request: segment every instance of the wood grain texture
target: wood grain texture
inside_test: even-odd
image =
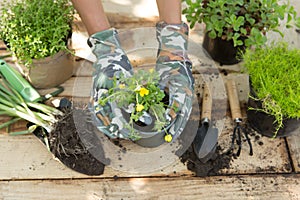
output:
[[[300,130],[298,129],[296,133],[294,135],[287,137],[288,144],[291,156],[295,170],[295,171],[299,173],[300,171]]]
[[[300,200],[300,136],[295,135],[287,138],[288,150],[284,139],[271,139],[255,134],[251,135],[254,152],[254,156],[249,156],[247,143],[243,143],[241,156],[230,161],[228,168],[220,170],[220,176],[200,178],[194,176],[194,172],[187,170],[187,166],[179,161],[159,172],[148,175],[133,175],[106,167],[103,175],[90,177],[73,171],[54,159],[52,155],[38,139],[31,135],[14,137],[7,135],[6,130],[0,130],[0,200],[33,200],[62,199],[67,200],[134,199],[155,199],[174,200],[178,199],[225,200],[255,199],[260,200],[268,199],[277,200]],[[109,0],[103,0],[111,25],[117,28],[138,28],[148,26],[154,26],[158,18],[155,11],[144,17],[135,16],[133,11],[146,1],[135,0],[120,2]],[[192,55],[192,59],[195,64],[193,71],[195,79],[195,94],[202,95],[203,74],[209,76],[222,72],[223,78],[232,78],[236,80],[239,91],[238,95],[241,103],[247,103],[249,78],[246,74],[239,74],[241,68],[240,64],[231,66],[221,66],[213,62],[206,62],[215,66],[207,70],[201,65],[207,61],[200,59],[198,55]],[[79,59],[74,70],[74,76],[63,84],[65,90],[60,96],[82,101],[86,100],[89,96],[92,82],[91,75],[93,70],[91,62]],[[219,145],[224,149],[229,148],[232,131],[232,119],[226,115],[226,121],[219,139]],[[195,48],[201,45],[204,25],[196,25],[196,29],[191,30],[190,39],[197,44]],[[299,37],[294,30],[290,29],[291,33],[285,31],[287,39],[299,47]],[[25,121],[13,125],[12,130],[19,130],[25,127]],[[141,65],[150,61],[147,59],[134,60],[134,65]],[[78,30],[85,33],[85,29],[82,23],[78,20],[77,25]],[[300,10],[298,0],[292,0],[293,4],[297,4],[296,10]],[[8,55],[7,51],[1,50],[0,55]],[[7,58],[8,63],[13,65],[13,59]],[[213,96],[218,100],[223,98],[215,95]],[[46,94],[49,90],[44,90],[40,93]],[[0,123],[7,119],[1,118]],[[0,47],[4,46],[0,40]],[[216,95],[220,93],[216,88]],[[290,163],[289,152],[292,160]]]
[[[113,180],[114,179],[94,179],[72,180],[45,180],[23,181],[4,181],[0,183],[0,199],[11,200],[41,200],[59,199],[70,200],[118,200],[122,199],[143,200],[164,200],[168,199],[173,200],[192,200],[197,199],[206,200],[230,200],[253,199],[292,200],[296,200],[300,199],[300,190],[299,175],[294,175],[290,176],[271,176],[261,177],[257,176],[219,177],[195,178],[129,178]]]
[[[23,179],[46,179],[69,178],[76,178],[89,177],[73,171],[54,159],[52,154],[48,152],[46,148],[36,137],[31,135],[23,136],[16,136],[0,135],[0,179],[4,180]],[[264,137],[260,138],[253,136],[251,139],[253,143],[254,153],[253,157],[248,155],[248,147],[246,143],[243,144],[243,148],[241,156],[236,159],[231,160],[227,169],[220,169],[220,174],[232,174],[247,174],[284,173],[291,172],[291,169],[287,153],[283,139],[274,140]],[[176,162],[162,170],[148,174],[132,174],[115,170],[109,167],[105,167],[105,173],[100,177],[112,177],[116,175],[123,177],[154,176],[172,176],[176,177],[185,176],[192,176],[196,172],[188,170],[187,163],[183,163],[179,160]],[[224,149],[229,148],[231,137],[230,119],[229,118],[224,127],[226,127],[220,137],[219,142],[220,147]]]
[[[56,179],[83,178],[87,178],[91,177],[76,172],[70,169],[54,158],[52,154],[48,152],[45,146],[34,136],[29,135],[25,136],[14,136],[0,135],[0,180],[32,179]],[[185,165],[179,161],[178,162],[172,163],[162,170],[148,174],[143,174],[141,175],[154,176],[182,176],[191,175],[192,173],[187,170]],[[123,177],[137,177],[141,174],[128,174],[128,173],[115,170],[109,167],[105,167],[105,173],[99,177],[114,177],[115,175]]]

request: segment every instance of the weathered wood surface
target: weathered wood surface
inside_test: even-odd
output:
[[[0,138],[1,155],[6,155],[1,158],[0,165],[4,167],[0,171],[0,177],[7,179],[32,179],[79,177],[83,176],[73,172],[54,160],[52,156],[40,142],[34,136],[27,136],[13,137],[5,135]],[[238,174],[261,173],[283,173],[290,172],[291,168],[288,157],[284,141],[280,139],[273,140],[255,135],[251,137],[254,150],[254,156],[248,156],[248,145],[244,143],[241,157],[235,159],[228,164],[228,168],[220,169],[219,174]],[[90,63],[86,61],[79,61],[87,64],[79,65],[76,71],[76,75],[67,81],[62,85],[65,89],[60,97],[72,97],[74,101],[89,97],[92,81],[90,76],[92,68]],[[219,130],[221,132],[219,142],[224,151],[230,147],[230,143],[233,125],[229,115],[227,115],[223,129]],[[172,166],[158,173],[158,175],[174,175],[173,172],[176,171],[175,176],[196,174],[197,172],[187,170],[187,166],[179,161]],[[114,175],[123,176],[131,176],[125,173],[115,171],[107,167],[105,172],[104,177],[113,177]],[[194,74],[196,83],[196,93],[203,93],[200,86],[203,80],[201,74]],[[14,130],[25,128],[25,122],[15,124],[11,129]],[[231,76],[236,78],[237,82],[248,77]],[[16,165],[16,161],[20,159],[21,162]],[[45,90],[40,93],[46,93],[50,90]],[[196,165],[202,164],[195,162]],[[226,100],[223,99],[227,104]]]
[[[0,158],[0,178],[5,180],[18,179],[39,179],[74,178],[89,177],[84,175],[74,172],[55,160],[52,155],[40,141],[33,136],[16,136],[0,135],[0,154],[2,155]],[[270,140],[269,138],[261,138],[258,136],[252,136],[251,139],[253,144],[254,152],[253,156],[248,156],[248,147],[246,143],[243,144],[243,148],[241,156],[232,160],[227,160],[228,164],[227,168],[220,169],[218,173],[221,174],[234,174],[285,173],[291,172],[291,168],[288,157],[284,141],[283,139]],[[163,176],[167,175],[174,176],[193,175],[197,174],[197,171],[189,170],[187,166],[192,163],[199,166],[208,167],[198,162],[191,159],[184,163],[179,160],[161,171],[149,174],[155,176]],[[230,146],[231,132],[232,131],[231,120],[226,120],[225,129],[222,133],[219,140],[220,145],[224,151]],[[101,177],[112,177],[116,175],[123,177],[124,176],[140,176],[137,174],[131,174],[114,170],[109,167],[105,167],[105,172]],[[148,174],[140,174],[141,175],[150,175]]]
[[[92,200],[117,199],[147,200],[151,199],[190,200],[198,199],[205,200],[230,200],[251,199],[296,200],[300,200],[300,188],[299,175],[281,176],[262,176],[239,176],[233,177],[227,176],[199,178],[123,178],[115,180],[111,179],[107,179],[51,180],[36,180],[30,181],[26,180],[14,181],[4,181],[0,182],[0,199],[11,200],[38,200],[42,199],[46,200],[59,199],[69,200],[80,199]]]
[[[298,132],[291,136],[287,137],[288,144],[290,152],[290,153],[292,160],[295,171],[299,173],[300,171],[300,131],[298,128]]]
[[[17,136],[17,137],[1,135],[0,138],[0,180],[36,179],[58,179],[81,178],[92,178],[90,177],[76,172],[68,168],[58,161],[53,156],[39,140],[34,136]],[[191,175],[182,162],[178,162],[172,164],[164,169],[152,174],[152,176],[164,176],[168,175],[172,176]],[[107,177],[111,178],[115,176],[126,177],[137,177],[141,175],[137,174],[129,174],[125,172],[121,172],[106,166],[104,174],[99,177]],[[172,173],[176,170],[176,174]]]
[[[27,179],[36,178],[40,179],[53,178],[83,177],[82,175],[71,171],[59,163],[53,160],[52,156],[40,142],[33,136],[15,137],[3,136],[0,140],[1,146],[1,155],[7,155],[1,158],[1,165],[6,167],[0,171],[1,175],[4,179]],[[292,169],[284,141],[280,139],[273,140],[268,138],[261,137],[258,135],[251,135],[254,151],[254,156],[248,156],[249,149],[247,143],[243,143],[242,156],[229,162],[227,168],[220,169],[218,173],[223,174],[285,173],[291,172]],[[248,76],[244,74],[237,74],[239,66],[231,68],[222,66],[207,68],[203,67],[202,61],[192,57],[195,64],[194,75],[196,84],[195,88],[195,92],[201,96],[202,92],[202,84],[204,80],[209,81],[213,84],[213,81],[218,80],[223,84],[222,80],[216,79],[211,79],[211,77],[216,75],[219,71],[220,67],[227,70],[228,75],[222,75],[223,81],[234,78],[238,84],[239,92],[239,96],[242,106],[246,101],[248,92]],[[67,81],[62,85],[65,89],[63,93],[58,96],[62,97],[70,97],[74,101],[89,97],[92,82],[91,75],[93,70],[91,62],[79,59],[74,70],[74,76]],[[226,116],[226,111],[224,116],[225,122],[224,126],[219,129],[220,135],[219,144],[224,151],[230,147],[233,125],[229,115]],[[156,174],[161,175],[174,175],[173,172],[177,171],[175,176],[197,174],[197,171],[189,171],[187,168],[188,163],[182,164],[179,160],[175,165]],[[107,167],[105,172],[104,177],[112,177],[115,175],[124,176],[122,175],[131,176],[125,173],[115,171]],[[225,96],[220,95],[223,91],[217,88],[216,96],[221,99],[223,103],[227,104]],[[16,130],[26,127],[24,123],[19,123],[11,129]],[[137,65],[147,64],[150,59],[140,59],[142,60],[136,61]],[[17,165],[15,160],[9,158],[18,158],[18,156],[22,158],[22,162]],[[50,90],[39,90],[43,95]],[[23,155],[29,155],[35,152],[35,156],[20,156]],[[201,163],[196,162],[195,165],[201,165]],[[186,162],[195,162],[190,160]],[[208,65],[211,64],[207,60]],[[38,163],[44,163],[43,165]]]
[[[190,169],[191,165],[207,167],[198,161],[188,159],[184,164],[180,160],[160,171],[150,174],[129,174],[106,167],[103,176],[87,176],[73,171],[54,159],[52,155],[38,139],[31,135],[14,137],[7,135],[7,130],[0,130],[0,199],[10,200],[27,199],[33,200],[38,199],[162,199],[271,199],[278,200],[285,199],[300,200],[300,186],[299,182],[300,162],[300,134],[288,137],[286,144],[285,139],[271,139],[252,133],[250,137],[253,145],[254,153],[253,157],[248,155],[248,146],[246,142],[243,143],[241,156],[235,159],[227,160],[227,167],[218,169],[219,176],[201,178],[196,176],[197,172]],[[138,16],[134,11],[140,9],[138,5],[147,2],[153,6],[156,2],[140,0],[120,1],[103,0],[104,6],[108,12],[108,16],[112,25],[117,28],[137,28],[143,26],[153,26],[158,19],[156,11],[147,14]],[[65,90],[60,96],[74,97],[78,99],[88,97],[91,83],[92,62],[81,60],[74,70],[74,77],[64,83]],[[229,148],[233,126],[227,107],[227,114],[219,141],[220,148],[224,151]],[[242,75],[236,76],[240,69],[240,65],[228,66],[219,66],[215,62],[215,66],[220,70],[230,75],[222,77],[225,79],[235,77],[237,82],[241,83],[249,78]],[[191,31],[190,37],[193,41],[201,44],[203,37],[203,26],[199,25]],[[196,92],[201,95],[202,69],[197,67],[193,72],[196,78]],[[238,86],[240,90],[239,97],[242,105],[247,101],[247,84]],[[290,42],[299,47],[300,36],[292,32],[292,34],[287,34]],[[26,122],[23,121],[14,125],[10,130],[21,130],[25,128]],[[86,37],[85,29],[79,20],[79,31],[83,32],[82,36]],[[150,60],[140,60],[133,65],[139,65]],[[0,55],[7,55],[6,51],[0,49]],[[245,110],[243,110],[243,116],[246,121]],[[8,57],[7,61],[11,63],[12,59]],[[46,94],[47,90],[39,92]],[[115,15],[116,10],[121,11]],[[298,4],[297,0],[291,1]],[[0,42],[0,47],[5,46]],[[1,118],[0,123],[5,119]]]

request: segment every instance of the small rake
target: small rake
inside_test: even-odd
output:
[[[226,84],[228,95],[231,113],[232,118],[235,124],[232,137],[231,150],[235,149],[234,148],[234,145],[235,141],[236,143],[239,147],[236,156],[239,156],[241,151],[242,145],[242,140],[241,133],[243,132],[249,146],[250,150],[249,155],[253,156],[253,150],[251,142],[247,132],[245,128],[241,125],[242,121],[242,117],[237,90],[237,88],[234,80],[228,80]]]

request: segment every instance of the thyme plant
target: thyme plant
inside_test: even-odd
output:
[[[74,9],[68,0],[14,0],[10,1],[3,1],[1,10],[2,14],[0,18],[0,39],[4,40],[10,50],[27,68],[32,64],[32,59],[39,59],[54,55],[61,50],[67,50],[67,39],[71,31],[71,24],[73,20],[74,13]]]

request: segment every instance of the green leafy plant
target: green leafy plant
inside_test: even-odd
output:
[[[153,130],[156,131],[160,131],[164,130],[166,132],[165,141],[171,141],[172,139],[171,135],[165,130],[165,126],[169,123],[166,119],[165,115],[166,109],[169,106],[163,102],[165,95],[164,91],[161,90],[158,85],[159,78],[159,74],[153,70],[148,71],[142,70],[138,70],[132,77],[126,78],[122,76],[118,81],[115,78],[113,87],[109,89],[107,97],[103,98],[98,101],[100,105],[104,105],[108,102],[116,102],[119,107],[128,108],[132,107],[129,122],[129,127],[127,126],[131,133],[131,138],[135,140],[139,139],[138,133],[134,130],[133,125],[134,122],[137,122],[144,112],[147,112],[151,114],[155,117],[155,124]]]
[[[206,26],[206,31],[211,39],[218,37],[228,41],[229,40],[233,40],[234,46],[240,46],[244,45],[245,47],[256,46],[260,46],[266,43],[267,39],[266,34],[269,31],[273,31],[277,32],[283,37],[283,33],[278,29],[282,20],[286,20],[284,23],[287,28],[295,26],[300,27],[300,20],[293,6],[288,3],[281,4],[278,0],[183,0],[186,4],[186,8],[182,10],[185,15],[188,22],[189,22],[192,29],[196,23],[204,23]]]
[[[282,43],[273,44],[267,47],[253,50],[247,50],[244,56],[244,65],[246,72],[248,72],[251,79],[251,84],[257,97],[249,97],[252,98],[256,98],[262,102],[262,109],[257,109],[275,117],[275,123],[277,124],[275,136],[280,128],[283,126],[283,120],[287,118],[300,118],[300,54],[300,50],[289,48],[287,43],[282,42]],[[252,110],[257,108],[248,108]]]
[[[39,127],[41,127],[44,132],[44,140],[49,150],[49,146],[47,137],[46,132],[49,133],[54,129],[54,125],[58,122],[58,116],[63,116],[63,112],[53,107],[45,105],[45,104],[37,102],[32,102],[27,100],[22,97],[20,93],[17,92],[12,85],[3,78],[0,77],[0,115],[11,117],[11,119],[4,123],[0,124],[0,129],[7,127],[16,122],[22,119],[32,123],[28,128],[28,130],[24,131],[10,133],[13,135],[26,134],[31,133]]]
[[[74,9],[68,0],[12,0],[14,1],[3,2],[1,11],[2,13],[0,20],[0,38],[6,42],[10,50],[27,68],[32,64],[32,59],[39,59],[54,55],[61,50],[67,50],[67,39],[71,32],[71,24],[73,20],[74,13]]]

